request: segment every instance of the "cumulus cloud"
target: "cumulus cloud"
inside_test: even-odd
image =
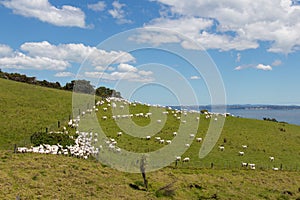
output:
[[[88,4],[88,8],[94,11],[99,11],[100,12],[104,10],[106,6],[105,2],[104,1],[100,1],[94,4]]]
[[[58,26],[78,27],[82,28],[86,28],[85,19],[85,15],[83,11],[79,8],[67,5],[63,5],[60,9],[50,4],[48,0],[41,0],[37,1],[27,0],[4,0],[0,2],[1,4],[10,9],[12,9],[13,13],[27,17],[31,17],[39,19],[41,21],[49,23]]]
[[[198,76],[191,76],[190,79],[193,80],[197,80],[201,78]]]
[[[24,69],[48,70],[64,70],[71,65],[66,61],[48,58],[49,57],[42,57],[38,56],[34,57],[31,57],[19,52],[16,52],[14,53],[8,57],[4,57],[0,58],[0,66],[3,68]]]
[[[120,71],[127,72],[132,71],[133,72],[137,72],[138,71],[137,68],[134,67],[134,66],[124,63],[122,63],[118,65],[118,70]]]
[[[124,63],[120,63],[114,70],[110,72],[106,71],[108,70],[100,72],[98,71],[93,71],[85,72],[85,76],[88,78],[93,78],[100,79],[104,81],[115,81],[124,80],[132,82],[150,82],[154,80],[152,71],[139,70],[139,69],[131,65]]]
[[[269,65],[260,64],[256,65],[242,65],[235,67],[234,71],[235,70],[238,71],[243,70],[248,68],[252,68],[265,71],[271,71],[272,69],[273,68]]]
[[[5,56],[11,55],[13,52],[12,47],[11,49],[8,45],[0,44],[0,57]]]
[[[81,64],[84,60],[89,63],[90,63],[93,68],[98,71],[105,70],[105,66],[109,66],[107,70],[111,70],[114,69],[108,65],[113,64],[117,64],[129,62],[134,62],[135,58],[130,54],[125,52],[119,51],[107,51],[99,49],[79,43],[80,44],[65,44],[53,45],[46,41],[41,42],[28,42],[21,45],[20,50],[16,50],[14,51],[9,47],[5,45],[0,45],[0,64],[2,68],[29,69],[35,69],[60,70],[64,70],[68,67],[70,67],[72,63],[76,63]]]
[[[258,69],[266,71],[271,71],[272,69],[273,68],[269,65],[258,64],[255,68]]]
[[[91,62],[92,66],[104,66],[115,63],[132,62],[136,59],[130,54],[125,52],[119,51],[107,51],[99,49],[95,47],[87,46],[81,43],[75,44],[74,43],[66,44],[53,45],[46,41],[41,42],[28,42],[21,45],[21,50],[26,52],[31,56],[45,56],[50,58],[62,60],[66,60],[69,62],[75,62],[80,63],[84,61],[84,59],[88,59],[87,61]]]
[[[75,74],[70,72],[59,72],[54,75],[56,77],[75,77]]]
[[[150,75],[154,74],[150,71],[143,71],[141,74],[138,70],[137,72],[131,71],[123,72],[125,71],[115,71],[111,73],[103,72],[98,72],[95,71],[91,72],[85,72],[85,76],[88,78],[102,79],[100,80],[103,81],[114,81],[123,80],[133,82],[145,82],[143,83],[154,81],[154,78]]]
[[[249,0],[242,1],[236,0],[225,1],[213,0],[208,1],[198,0],[191,0],[187,1],[177,0],[155,0],[164,6],[164,9],[168,9],[161,17],[153,21],[147,25],[172,28],[168,25],[179,23],[185,21],[184,28],[177,27],[173,29],[193,37],[197,41],[207,49],[234,50],[242,50],[254,48],[258,48],[261,41],[268,41],[270,44],[268,51],[278,53],[288,53],[299,50],[300,42],[300,11],[300,7],[295,5],[294,1],[290,0],[259,0],[255,1]],[[194,19],[213,20],[213,25],[200,26],[199,20]],[[165,13],[172,13],[167,16]]]
[[[115,1],[112,3],[113,9],[108,10],[108,12],[113,18],[117,20],[117,23],[121,24],[132,23],[132,21],[127,19],[126,18],[126,14],[124,10],[122,9],[127,5],[119,3],[118,1]]]

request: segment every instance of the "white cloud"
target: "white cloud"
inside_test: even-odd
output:
[[[100,12],[104,10],[106,6],[105,2],[104,1],[100,1],[94,4],[88,4],[88,8],[94,11],[100,11]]]
[[[12,48],[9,47],[9,46],[2,44],[0,44],[0,57],[4,56],[8,56],[12,54],[13,52]]]
[[[75,77],[75,74],[74,74],[70,72],[59,72],[54,75],[56,77]]]
[[[140,75],[144,76],[148,76],[153,75],[153,72],[151,71],[146,71],[142,70],[138,72]]]
[[[81,64],[84,60],[91,65],[94,69],[99,71],[104,70],[104,66],[109,66],[108,69],[106,70],[112,70],[115,68],[110,67],[109,64],[117,64],[125,62],[132,62],[136,59],[130,54],[125,52],[119,51],[107,51],[99,49],[95,47],[86,46],[83,44],[65,44],[53,45],[46,41],[41,42],[28,42],[21,45],[20,50],[13,51],[9,46],[4,45],[0,45],[0,64],[2,68],[29,69],[34,69],[61,70],[65,70],[66,68],[71,66],[71,63],[76,63]]]
[[[31,17],[39,19],[41,21],[49,23],[58,26],[79,27],[84,28],[86,27],[85,20],[85,15],[83,11],[79,8],[67,5],[63,5],[60,9],[50,4],[48,0],[40,0],[36,1],[30,0],[4,0],[0,2],[0,3],[6,7],[13,10],[13,13],[27,17]]]
[[[238,71],[243,70],[248,68],[252,68],[265,71],[271,71],[272,69],[273,68],[269,65],[260,64],[256,65],[242,65],[235,67],[234,71],[235,70]]]
[[[193,80],[197,80],[201,78],[198,76],[191,76],[190,79]]]
[[[152,78],[153,72],[151,71],[139,70],[135,67],[131,65],[123,63],[122,63],[118,65],[118,66],[115,70],[109,73],[106,71],[107,72],[103,72],[95,71],[85,72],[85,76],[89,78],[96,78],[100,79],[100,78],[105,81],[115,81],[124,80],[132,82],[149,82],[154,80],[153,76]]]
[[[258,64],[255,68],[258,69],[266,71],[271,71],[272,69],[273,68],[269,65]]]
[[[282,61],[280,60],[275,60],[272,64],[272,66],[280,66],[282,63]]]
[[[233,50],[241,50],[253,48],[257,48],[260,41],[266,41],[271,44],[267,51],[278,53],[289,53],[300,49],[300,7],[294,5],[292,0],[256,0],[258,1],[246,0],[243,1],[237,0],[222,1],[218,0],[191,0],[187,1],[177,0],[155,0],[163,4],[165,9],[168,8],[173,24],[180,23],[186,20],[190,21],[185,24],[184,28],[176,27],[177,31],[190,35],[207,49]],[[155,20],[149,25],[163,27],[170,27],[169,17],[164,14],[161,18]],[[214,19],[214,26],[204,28],[208,29],[204,35],[203,33],[204,27],[197,27],[200,23],[195,21],[194,19]],[[161,23],[163,21],[166,23]]]
[[[65,44],[53,45],[46,41],[41,42],[28,42],[21,45],[21,50],[28,52],[28,55],[33,56],[43,56],[55,59],[63,60],[67,60],[68,62],[72,62],[81,63],[87,58],[89,63],[90,61],[93,66],[105,66],[113,63],[130,62],[135,61],[134,57],[130,54],[125,52],[119,51],[111,51],[109,52],[104,50],[98,49],[95,47],[87,46],[81,43],[75,44]]]
[[[118,1],[115,1],[112,3],[113,9],[108,10],[108,12],[113,18],[117,20],[117,23],[121,24],[132,23],[132,21],[127,19],[126,18],[126,14],[124,10],[122,9],[127,5],[119,3]]]
[[[123,72],[115,71],[111,73],[101,72],[85,72],[85,76],[88,78],[91,78],[100,79],[103,81],[114,81],[123,80],[131,82],[150,82],[154,80],[154,78],[148,75],[148,76],[143,75],[137,72],[130,71],[128,72]],[[149,72],[148,74],[150,74]],[[152,75],[152,72],[151,73]]]
[[[136,68],[133,66],[128,64],[122,63],[118,65],[118,70],[123,72],[127,72],[132,71],[133,72],[137,72],[137,68]]]
[[[24,69],[48,70],[64,70],[71,65],[67,62],[62,60],[53,59],[46,57],[42,57],[38,56],[34,57],[31,57],[19,52],[15,52],[14,54],[8,57],[4,57],[0,58],[0,66],[3,68]]]

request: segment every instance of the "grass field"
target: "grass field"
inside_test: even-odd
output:
[[[143,191],[141,174],[124,173],[110,168],[92,159],[84,160],[69,157],[50,155],[24,154],[13,154],[12,150],[15,143],[20,146],[30,145],[29,138],[32,133],[49,128],[55,128],[58,120],[62,121],[70,115],[72,107],[72,93],[64,91],[56,90],[0,79],[0,172],[0,199],[15,199],[18,195],[23,199],[154,199],[158,198],[189,199],[295,199],[300,198],[300,126],[257,120],[231,117],[227,116],[221,136],[216,145],[206,158],[199,160],[198,155],[201,144],[194,141],[182,157],[188,156],[192,160],[188,163],[180,163],[176,169],[173,162],[169,167],[147,174],[149,185],[149,191]],[[110,137],[116,138],[120,147],[129,151],[140,152],[150,152],[161,148],[166,144],[159,144],[152,139],[148,141],[125,134],[117,139],[117,133],[120,129],[111,117],[110,107],[105,113],[101,107],[107,107],[106,103],[100,107],[97,116],[104,134]],[[178,121],[170,114],[166,117],[166,122],[156,135],[166,139],[173,139],[172,132],[177,130],[179,126]],[[209,122],[202,114],[196,137],[205,137]],[[141,127],[149,125],[152,120],[145,118],[133,117],[133,121]],[[129,108],[131,113],[148,112],[150,108],[144,105]],[[241,162],[251,162],[256,164],[257,170],[245,170],[240,167]],[[189,121],[196,118],[197,114],[189,114],[185,120]],[[283,167],[283,171],[272,171],[271,167],[279,167]],[[217,147],[224,144],[225,149],[222,153]],[[275,162],[269,162],[269,156],[275,156]],[[245,151],[245,156],[238,156],[238,151]],[[243,144],[248,145],[248,149],[241,149]],[[103,115],[108,116],[108,120],[102,120]],[[212,162],[215,169],[210,169]],[[157,113],[161,113],[160,107]]]

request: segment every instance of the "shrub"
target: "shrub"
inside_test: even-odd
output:
[[[32,135],[31,136],[31,143],[36,146],[43,144],[45,144],[54,145],[59,144],[65,147],[67,145],[74,145],[75,143],[75,141],[68,136],[70,135],[59,133],[49,133],[41,132],[37,132]]]

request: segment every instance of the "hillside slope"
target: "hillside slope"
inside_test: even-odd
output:
[[[57,125],[58,120],[67,119],[72,110],[72,92],[64,91],[26,84],[18,82],[2,79],[0,79],[0,128],[1,126],[0,135],[0,149],[12,149],[14,144],[16,143],[20,145],[28,144],[30,135],[37,131],[45,131],[46,127]]]

